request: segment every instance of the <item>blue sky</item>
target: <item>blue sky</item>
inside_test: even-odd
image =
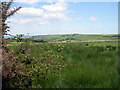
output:
[[[13,4],[13,6],[19,7],[17,6],[22,6],[22,8],[17,14],[7,20],[11,22],[9,24],[11,28],[11,32],[10,33],[15,35],[16,34],[24,33],[25,34],[30,33],[30,35],[36,35],[59,34],[71,34],[75,33],[86,34],[113,34],[118,33],[118,3],[116,2],[76,2],[78,3],[72,2],[64,2],[64,0],[60,0],[57,2],[41,2],[31,3],[23,2],[25,3],[18,2]],[[36,0],[32,0],[34,1]]]

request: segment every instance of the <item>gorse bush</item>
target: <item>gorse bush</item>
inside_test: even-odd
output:
[[[65,68],[66,64],[64,63],[67,63],[63,60],[64,58],[63,56],[58,53],[64,49],[60,48],[63,46],[57,45],[58,46],[53,49],[49,49],[45,50],[39,45],[30,45],[29,43],[25,43],[23,44],[22,44],[18,46],[14,47],[14,51],[17,56],[17,58],[16,62],[21,62],[19,63],[24,64],[24,68],[22,67],[18,67],[16,68],[22,72],[24,72],[25,76],[24,75],[22,79],[21,77],[17,77],[14,79],[18,81],[17,82],[13,82],[9,85],[12,87],[18,87],[20,88],[25,87],[23,88],[33,87],[32,82],[36,83],[39,77],[42,80],[38,82],[40,82],[45,79],[45,80],[49,80],[49,75],[55,74],[57,75],[61,69]],[[56,50],[57,53],[56,54],[51,50]],[[41,52],[42,53],[36,52],[34,51],[38,51],[38,48]],[[42,85],[41,85],[35,88],[42,87]]]
[[[3,48],[2,51],[2,65],[3,63],[2,72],[2,88],[11,88],[10,84],[13,80],[15,78],[18,76],[24,76],[24,73],[17,69],[17,67],[21,68],[25,67],[23,66],[25,65],[19,62],[16,62],[17,58],[16,55],[15,55],[13,50],[7,50]]]

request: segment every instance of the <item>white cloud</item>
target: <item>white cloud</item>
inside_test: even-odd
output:
[[[64,2],[66,0],[60,0],[54,4],[48,5],[43,5],[42,7],[45,11],[44,15],[43,13],[43,18],[47,19],[51,21],[52,19],[52,23],[54,21],[66,21],[70,20],[70,18],[66,16],[66,15],[68,11],[67,12],[68,4]]]
[[[51,13],[53,12],[46,12],[45,14],[44,12],[43,18],[60,18],[64,17],[64,14],[59,12]]]
[[[21,24],[37,22],[37,24],[44,24],[56,22],[62,21],[66,21],[71,20],[70,18],[65,15],[68,13],[67,8],[68,7],[67,3],[64,2],[64,0],[58,0],[60,1],[50,5],[44,5],[40,8],[22,8],[18,13],[22,19],[23,20],[19,20],[20,25]]]
[[[15,2],[27,4],[34,4],[40,2],[42,0],[15,0]]]
[[[17,23],[18,21],[18,20],[13,18],[9,18],[7,21],[11,23]]]
[[[19,21],[19,25],[20,24],[32,23],[37,24],[46,24],[50,22],[41,18],[32,18],[30,19],[23,19]]]
[[[14,2],[16,2],[26,4],[32,4],[30,5],[35,4],[41,2],[52,3],[58,1],[56,0],[14,0]]]
[[[43,5],[42,8],[48,11],[54,12],[58,11],[62,11],[66,10],[68,5],[66,4],[68,3],[62,2],[58,1],[60,2],[55,3],[57,4],[47,5]]]
[[[76,20],[80,21],[84,18],[81,17],[77,17],[79,18],[76,18]]]
[[[97,21],[98,19],[98,17],[92,16],[89,18],[91,21]]]
[[[78,3],[80,1],[76,0],[73,0],[73,3]]]
[[[47,2],[52,4],[54,2],[51,0],[47,0],[49,1]]]
[[[48,3],[53,2],[57,2],[59,0],[16,0],[13,2],[17,2],[27,4],[34,4],[40,2],[50,2]],[[64,0],[66,2],[75,2],[73,3],[80,2],[119,2],[119,0]],[[3,1],[9,2],[11,0],[1,0],[1,2],[5,2]],[[61,0],[61,1],[62,1],[62,0]]]
[[[54,12],[47,12],[43,14],[43,18],[46,19],[56,21],[54,20],[59,21],[67,21],[71,19],[64,14],[65,13],[57,12],[52,13]]]
[[[43,14],[43,10],[42,9],[34,8],[21,8],[18,13],[18,15],[31,16],[41,16]]]
[[[23,19],[19,21],[20,24],[24,24],[33,22],[35,20],[31,19]]]
[[[71,19],[65,16],[55,15],[57,16],[55,16],[51,14],[52,15],[48,15],[47,17],[38,17],[28,18],[22,19],[19,21],[17,22],[20,24],[26,24],[30,23],[37,24],[45,24],[57,22],[62,21],[67,21]],[[59,18],[59,16],[60,16],[60,17]]]

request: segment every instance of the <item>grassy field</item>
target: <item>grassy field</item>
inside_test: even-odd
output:
[[[59,71],[60,72],[56,74],[56,73],[49,74],[48,73],[46,77],[49,79],[44,79],[38,76],[38,77],[36,76],[35,80],[33,80],[31,88],[39,88],[39,86],[42,86],[42,88],[118,88],[118,69],[117,65],[118,61],[118,42],[100,42],[102,43],[97,42],[95,43],[74,43],[48,44],[47,43],[39,45],[36,48],[36,45],[32,45],[30,46],[31,50],[31,57],[32,55],[35,59],[36,60],[40,60],[42,57],[40,55],[45,53],[45,51],[49,51],[53,50],[52,51],[52,55],[53,54],[65,57],[61,60],[65,62],[65,68],[64,68],[55,72]],[[8,49],[13,49],[18,57],[19,54],[18,51],[20,47],[21,46],[8,46]],[[58,51],[59,47],[59,45],[61,49],[62,47],[62,51],[60,52]],[[48,57],[50,62],[51,62],[52,59]],[[41,48],[45,50],[44,52]]]
[[[106,35],[102,35],[98,34],[100,35],[95,34],[91,35],[92,34],[88,35],[90,34],[65,34],[63,35],[42,35],[30,37],[29,40],[30,38],[32,42],[40,43],[53,42],[68,41],[68,42],[73,41],[82,41],[97,40],[114,40],[119,39],[120,36],[116,34],[109,34],[111,35],[107,34]],[[18,43],[18,42],[15,41],[17,40],[11,40],[10,44],[18,44],[23,43],[26,41],[24,40],[28,38],[24,38],[23,41]]]
[[[21,44],[25,42],[19,42],[13,41],[9,44]]]
[[[64,35],[43,35],[35,36],[34,39],[36,40],[40,40],[53,41],[80,41],[93,40],[109,40],[118,39],[119,35],[115,34],[113,34],[107,35],[109,34],[103,35],[98,35],[94,34],[96,35],[92,34],[94,35],[84,34],[66,34]]]

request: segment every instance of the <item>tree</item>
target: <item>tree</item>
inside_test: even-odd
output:
[[[14,15],[18,10],[22,8],[23,7],[13,8],[13,10],[10,10],[11,6],[13,2],[13,0],[11,0],[7,3],[8,2],[1,2],[0,11],[1,9],[1,16],[2,14],[1,19],[1,31],[2,29],[1,35],[2,33],[2,37],[3,39],[3,35],[7,35],[14,36],[6,33],[10,31],[9,28],[11,28],[7,25],[6,20],[10,17]]]
[[[1,60],[2,62],[2,77],[3,87],[9,87],[5,84],[11,80],[11,78],[15,77],[15,73],[17,73],[17,75],[19,74],[20,76],[19,72],[18,72],[13,68],[16,64],[17,67],[16,62],[16,58],[13,51],[7,51],[7,50],[3,42],[3,36],[6,35],[11,35],[6,33],[11,30],[8,29],[10,28],[7,24],[6,22],[8,18],[15,14],[21,7],[15,8],[11,10],[12,9],[10,9],[13,2],[13,0],[8,1],[10,2],[1,2],[0,5],[0,45],[2,44],[2,48],[0,47],[0,71],[1,69]],[[1,57],[2,54],[2,59]],[[13,36],[12,34],[11,36]]]

